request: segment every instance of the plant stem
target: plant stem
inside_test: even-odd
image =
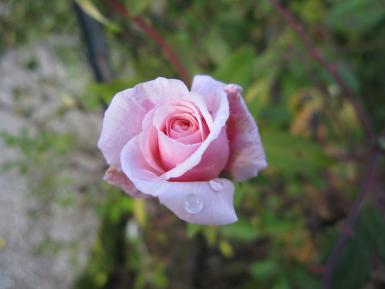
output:
[[[179,76],[186,84],[190,84],[191,80],[189,74],[185,68],[175,52],[169,44],[165,40],[152,26],[147,23],[139,16],[132,16],[129,12],[125,6],[116,0],[108,0],[109,5],[114,8],[116,12],[117,12],[121,15],[130,19],[152,39],[156,42],[163,52],[166,57],[170,62]]]
[[[358,118],[369,142],[373,141],[375,135],[368,116],[362,104],[358,99],[354,92],[341,75],[337,69],[336,66],[330,63],[323,57],[319,51],[313,44],[311,39],[305,30],[303,26],[292,14],[292,13],[283,6],[276,0],[269,0],[278,13],[284,18],[287,23],[297,34],[300,39],[303,43],[307,50],[311,58],[318,62],[334,79],[340,87],[345,98],[350,102],[353,107]]]
[[[332,280],[333,271],[337,263],[339,255],[344,248],[348,240],[354,235],[353,228],[356,221],[358,217],[360,209],[362,208],[364,201],[369,192],[375,178],[377,165],[379,156],[378,152],[374,150],[369,156],[368,159],[366,169],[366,174],[361,186],[361,190],[356,199],[342,228],[341,233],[339,238],[335,244],[333,249],[326,263],[325,267],[323,280],[325,289],[332,289]]]
[[[380,154],[376,144],[377,138],[375,134],[369,118],[362,104],[358,99],[354,92],[341,75],[335,66],[327,61],[321,54],[318,49],[314,46],[310,37],[306,32],[303,26],[293,15],[293,14],[276,0],[269,0],[276,10],[285,20],[290,27],[295,31],[306,48],[310,57],[319,63],[334,79],[341,89],[343,95],[351,104],[367,138],[369,145],[366,169],[366,174],[362,181],[361,190],[354,203],[342,228],[341,233],[323,269],[323,281],[325,289],[331,289],[333,285],[333,271],[337,263],[339,255],[344,248],[348,241],[354,235],[353,228],[360,211],[373,183],[376,176],[377,165]],[[380,137],[385,133],[385,128]]]

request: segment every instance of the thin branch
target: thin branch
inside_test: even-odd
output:
[[[337,263],[339,255],[348,241],[354,234],[353,229],[355,223],[358,217],[360,209],[362,208],[365,199],[369,192],[376,174],[376,170],[379,156],[378,152],[374,150],[369,156],[368,161],[366,168],[367,173],[361,186],[361,190],[354,203],[350,211],[347,219],[341,230],[341,234],[334,247],[329,257],[325,266],[324,277],[324,289],[332,289],[332,279],[333,271]]]
[[[319,51],[313,44],[311,39],[305,30],[302,24],[294,17],[290,11],[289,11],[276,0],[269,0],[279,14],[283,17],[288,24],[297,34],[301,40],[304,44],[311,58],[312,58],[325,68],[328,72],[335,80],[340,87],[344,96],[350,102],[353,107],[365,133],[370,142],[374,139],[375,135],[372,128],[369,118],[364,108],[353,91],[338,71],[335,65],[331,64],[323,57]]]
[[[166,57],[170,62],[179,76],[186,84],[190,84],[190,78],[189,74],[185,68],[175,52],[171,47],[159,33],[152,27],[148,24],[139,16],[130,15],[129,11],[127,10],[125,6],[116,0],[108,0],[108,4],[112,7],[121,15],[130,19],[152,39],[156,42],[163,52]]]
[[[277,11],[285,20],[288,24],[297,34],[306,47],[310,56],[327,70],[341,88],[343,95],[352,105],[365,133],[370,145],[370,148],[367,163],[366,175],[362,182],[361,189],[351,209],[343,227],[341,234],[334,247],[328,259],[326,264],[323,268],[323,280],[325,289],[332,289],[333,272],[338,260],[339,255],[344,248],[348,241],[354,235],[353,228],[358,217],[359,213],[368,194],[375,178],[378,160],[380,152],[376,146],[376,136],[371,125],[370,120],[361,103],[358,99],[354,92],[339,73],[335,65],[328,62],[314,46],[311,39],[300,22],[292,15],[292,13],[283,6],[276,0],[269,0]]]

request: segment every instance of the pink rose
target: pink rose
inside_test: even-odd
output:
[[[180,80],[160,78],[140,84],[116,94],[105,114],[102,130],[98,145],[110,167],[105,174],[105,181],[122,188],[125,192],[134,197],[156,197],[180,218],[188,222],[199,224],[221,225],[235,222],[237,218],[233,205],[234,186],[230,180],[218,177],[222,171],[228,171],[237,181],[257,176],[258,171],[267,166],[257,126],[246,106],[241,94],[242,90],[238,85],[232,84],[227,85],[204,75],[196,75],[190,92]]]

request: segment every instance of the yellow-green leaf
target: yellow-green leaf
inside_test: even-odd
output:
[[[221,240],[219,244],[219,249],[222,254],[226,257],[228,258],[233,256],[234,255],[234,251],[233,248],[230,243],[224,240]]]
[[[91,0],[75,0],[76,2],[86,14],[93,18],[97,21],[105,25],[111,29],[117,31],[119,30],[119,27],[104,16]]]
[[[147,219],[146,206],[144,200],[140,199],[135,199],[134,201],[133,214],[140,226],[144,227],[146,224]]]

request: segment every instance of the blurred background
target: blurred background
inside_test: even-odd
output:
[[[385,3],[380,0],[296,0],[276,2],[267,0],[118,0],[80,0],[76,2],[53,0],[1,0],[0,8],[0,289],[153,289],[238,288],[282,289],[297,288],[376,289],[385,288],[385,204],[384,163],[385,135],[377,137],[385,127]],[[101,180],[107,165],[96,147],[105,108],[115,92],[159,76],[188,79],[196,73],[208,73],[225,82],[239,83],[244,89],[244,97],[259,126],[269,165],[258,177],[236,185],[235,203],[239,221],[232,225],[217,227],[186,224],[154,200],[134,200]],[[357,96],[370,122],[371,133],[365,132],[348,93]],[[291,13],[302,24],[312,43],[304,43],[284,16]],[[151,28],[155,30],[177,55],[170,57],[154,39]],[[315,47],[340,77],[340,84],[316,58]]]

